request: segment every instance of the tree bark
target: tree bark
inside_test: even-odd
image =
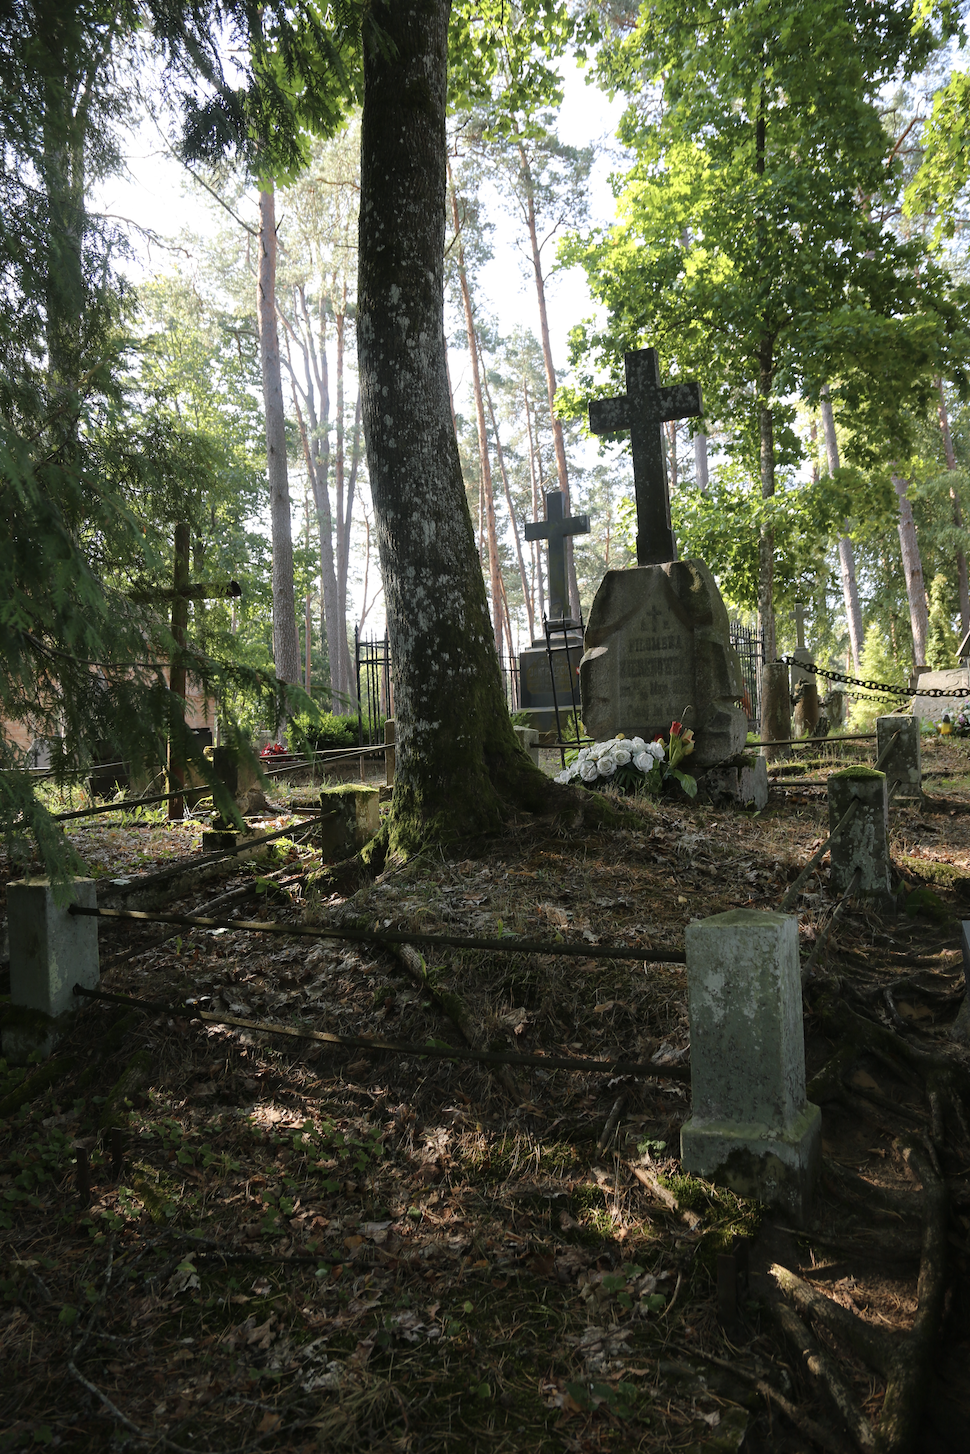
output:
[[[925,670],[928,631],[928,611],[921,558],[912,508],[907,496],[909,481],[893,472],[892,482],[898,498],[899,510],[898,530],[909,605],[913,644],[914,670]]]
[[[958,544],[955,552],[958,578],[961,619],[961,640],[970,630],[970,579],[966,554]],[[955,472],[958,467],[950,429],[942,377],[937,382],[939,397],[938,413],[948,472]],[[954,526],[957,531],[963,531],[963,521],[960,497],[955,485],[951,483],[949,488]]]
[[[257,310],[264,405],[273,557],[273,648],[276,676],[282,682],[299,683],[300,665],[295,606],[292,538],[280,356],[275,299],[277,245],[275,211],[275,194],[271,184],[259,192],[260,242],[257,295]]]
[[[449,399],[443,309],[446,150],[445,131],[447,40],[450,0],[373,0],[372,15],[386,42],[365,44],[358,332],[364,427],[384,586],[394,679],[398,759],[386,847],[404,856],[428,843],[494,831],[507,821],[509,798],[545,804],[553,787],[518,748],[508,713],[462,476]]]
[[[854,673],[859,676],[864,634],[861,605],[859,599],[853,546],[846,523],[838,542],[840,571]],[[821,391],[821,413],[829,472],[831,476],[840,466],[839,450],[829,389],[826,384]]]

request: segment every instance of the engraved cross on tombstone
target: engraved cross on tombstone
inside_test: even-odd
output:
[[[561,490],[545,493],[546,520],[525,523],[525,538],[530,541],[548,539],[548,551],[549,621],[564,621],[569,620],[565,541],[566,537],[590,532],[589,516],[585,514],[574,517],[564,517],[564,496]]]
[[[649,348],[625,354],[627,393],[617,398],[592,401],[589,407],[590,431],[597,434],[612,434],[629,429],[631,435],[637,514],[637,563],[641,566],[676,560],[676,549],[671,524],[666,454],[662,426],[664,422],[703,415],[700,385],[695,381],[661,386],[657,350]]]

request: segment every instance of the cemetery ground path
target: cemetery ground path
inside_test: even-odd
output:
[[[970,760],[960,744],[925,753],[933,799],[892,813],[893,857],[919,898],[894,919],[850,905],[806,992],[806,1043],[811,1092],[823,1107],[825,1167],[812,1223],[804,1229],[681,1172],[678,1129],[690,1111],[685,970],[648,957],[681,946],[687,921],[733,907],[773,908],[827,831],[824,799],[811,789],[777,792],[760,816],[673,799],[629,811],[621,826],[580,834],[532,822],[454,856],[427,853],[345,899],[312,897],[313,852],[290,844],[167,907],[189,913],[233,891],[226,917],[306,920],[344,914],[380,927],[645,948],[643,960],[488,954],[428,946],[425,987],[379,944],[263,938],[252,934],[102,925],[103,989],[173,1005],[193,996],[216,1013],[412,1043],[466,1039],[532,1053],[655,1060],[655,1079],[520,1068],[505,1085],[486,1067],[296,1041],[104,1003],[87,1003],[47,1071],[4,1069],[0,1137],[2,1447],[353,1450],[798,1451],[860,1447],[771,1311],[782,1299],[836,1369],[862,1422],[876,1432],[902,1339],[939,1292],[918,1389],[902,1392],[920,1412],[912,1449],[959,1450],[970,1426],[970,1312],[967,1060],[946,1033],[964,996],[957,921],[970,917]],[[75,836],[96,873],[148,871],[179,829],[102,829]],[[718,1322],[717,1259],[741,1239],[747,1245],[751,1272],[730,1332]],[[833,908],[822,867],[798,901],[805,955]],[[90,1200],[79,1204],[76,1151],[88,1152]],[[937,1210],[927,1258],[927,1190]]]

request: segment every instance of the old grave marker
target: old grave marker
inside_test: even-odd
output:
[[[590,429],[598,434],[630,429],[638,519],[637,569],[607,572],[596,594],[588,622],[580,678],[584,724],[588,733],[599,740],[621,732],[650,739],[669,732],[672,720],[683,720],[696,734],[692,766],[711,766],[736,756],[746,740],[747,718],[738,705],[743,691],[738,655],[731,644],[727,614],[712,574],[701,560],[677,561],[671,522],[666,462],[661,426],[665,421],[702,414],[700,387],[695,381],[662,387],[656,350],[647,349],[625,355],[627,395],[590,404]]]

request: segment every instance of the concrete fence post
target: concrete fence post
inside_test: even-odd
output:
[[[396,759],[396,723],[394,719],[388,718],[384,724],[385,758],[385,785],[392,788],[395,779]]]
[[[763,734],[766,740],[785,743],[791,736],[791,707],[789,669],[785,662],[765,662],[762,671],[761,689],[763,698],[762,717]],[[791,747],[785,746],[763,747],[760,751],[769,761],[791,757]]]
[[[524,726],[515,725],[514,730],[519,744],[528,754],[536,765],[539,766],[539,742],[540,734],[538,730]]]
[[[821,1143],[821,1112],[806,1100],[803,1022],[797,924],[795,917],[742,908],[687,925],[686,944],[691,1049],[692,1115],[680,1134],[684,1169],[729,1187],[741,1195],[780,1206],[793,1218],[803,1222],[808,1215],[818,1168]]]
[[[914,799],[922,803],[921,741],[918,717],[906,715],[888,715],[877,718],[877,757],[882,763],[890,792],[895,788],[894,796],[898,799]],[[897,733],[895,744],[890,749],[889,745]],[[888,748],[888,754],[883,761],[883,752]]]
[[[60,898],[47,877],[10,882],[7,893],[12,1021],[2,1030],[3,1057],[14,1063],[24,1063],[33,1052],[49,1055],[78,1002],[72,992],[76,982],[93,989],[99,984],[99,967],[97,919],[71,915],[68,911],[70,903],[96,908],[96,889],[94,880],[80,879],[60,890]]]
[[[832,840],[830,854],[830,885],[835,892],[842,893],[848,888],[856,872],[860,870],[859,894],[889,908],[893,900],[888,835],[888,796],[886,775],[873,769],[858,767],[831,774],[828,780],[829,833],[833,833],[854,800],[858,803],[853,815]]]

